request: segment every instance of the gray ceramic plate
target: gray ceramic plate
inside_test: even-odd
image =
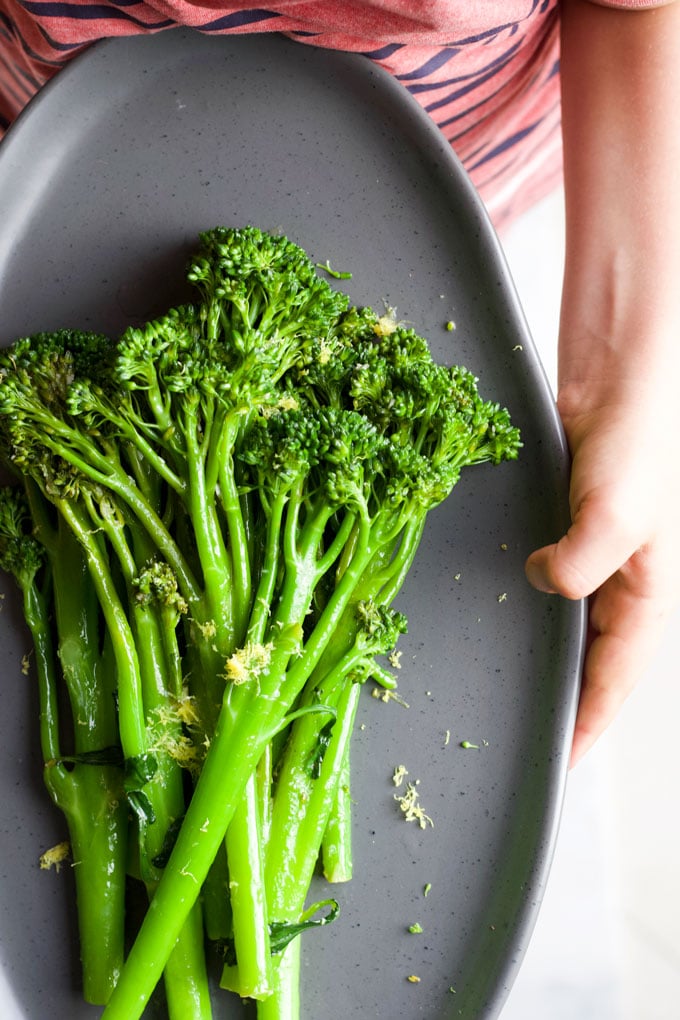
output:
[[[472,470],[432,520],[400,604],[411,622],[403,647],[400,687],[409,709],[365,697],[355,741],[355,880],[339,892],[343,912],[333,928],[305,936],[304,1001],[308,1019],[497,1017],[531,935],[556,836],[577,692],[583,632],[583,607],[537,595],[524,580],[523,561],[529,550],[559,534],[566,522],[566,454],[552,402],[498,244],[475,193],[434,126],[401,86],[361,57],[328,53],[275,37],[208,38],[178,30],[151,37],[101,44],[73,63],[31,106],[0,146],[0,318],[3,344],[30,331],[72,325],[112,331],[156,313],[184,294],[183,266],[200,228],[249,223],[290,235],[317,260],[354,273],[344,285],[355,302],[390,306],[427,336],[440,360],[465,364],[480,377],[483,391],[509,407],[526,443],[518,463]],[[0,1011],[5,1019],[92,1018],[100,1011],[80,1004],[69,872],[40,872],[38,854],[64,835],[41,786],[34,693],[20,666],[28,645],[14,589],[6,578],[1,627],[3,705],[0,775],[3,808],[0,862]],[[401,763],[420,784],[421,802],[436,824],[425,832],[403,821],[393,798],[392,770]],[[240,1005],[220,1001],[216,1017],[249,1016]],[[424,934],[406,932],[417,920]],[[464,751],[463,739],[480,745]]]

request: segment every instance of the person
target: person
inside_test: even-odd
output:
[[[86,0],[0,0],[0,129],[6,129],[45,82],[86,46],[100,38],[165,30],[179,24],[212,33],[276,31],[304,43],[362,53],[394,74],[428,111],[460,156],[500,232],[563,177],[566,215],[565,264],[558,344],[557,402],[572,456],[570,495],[572,525],[558,541],[528,556],[527,578],[537,589],[572,599],[589,598],[589,632],[571,760],[577,762],[609,724],[648,663],[675,603],[679,560],[675,517],[680,495],[680,470],[674,434],[680,331],[680,190],[675,183],[675,168],[680,162],[680,133],[676,121],[680,100],[680,3],[654,0],[501,0],[485,3],[456,0],[343,0],[336,4],[277,0],[266,10],[231,0],[100,0],[95,5]]]

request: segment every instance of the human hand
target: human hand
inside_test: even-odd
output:
[[[527,577],[536,588],[574,599],[590,596],[588,633],[580,699],[571,754],[571,766],[581,758],[610,723],[648,665],[680,592],[680,528],[677,520],[680,494],[680,459],[677,454],[676,409],[648,379],[624,387],[625,392],[583,411],[572,394],[562,393],[558,403],[573,459],[570,492],[572,526],[558,542],[535,551],[526,562]]]

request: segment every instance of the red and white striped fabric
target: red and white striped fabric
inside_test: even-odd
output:
[[[275,0],[271,8],[253,8],[246,3],[223,0],[0,0],[0,136],[46,81],[91,42],[104,38],[155,32],[182,25],[210,34],[278,32],[302,43],[360,53],[390,71],[431,115],[464,163],[498,227],[503,226],[558,183],[561,173],[558,30],[559,0],[363,0],[343,0],[337,3]],[[653,7],[659,0],[611,0],[610,7]]]

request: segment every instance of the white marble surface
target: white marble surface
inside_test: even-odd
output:
[[[673,616],[660,650],[609,731],[570,775],[555,857],[542,909],[521,972],[502,1013],[501,1020],[679,1020],[680,1011],[680,813],[678,809],[680,706],[680,609]],[[502,239],[517,290],[549,379],[554,383],[556,372],[556,342],[562,262],[562,202],[559,193],[539,205]]]

